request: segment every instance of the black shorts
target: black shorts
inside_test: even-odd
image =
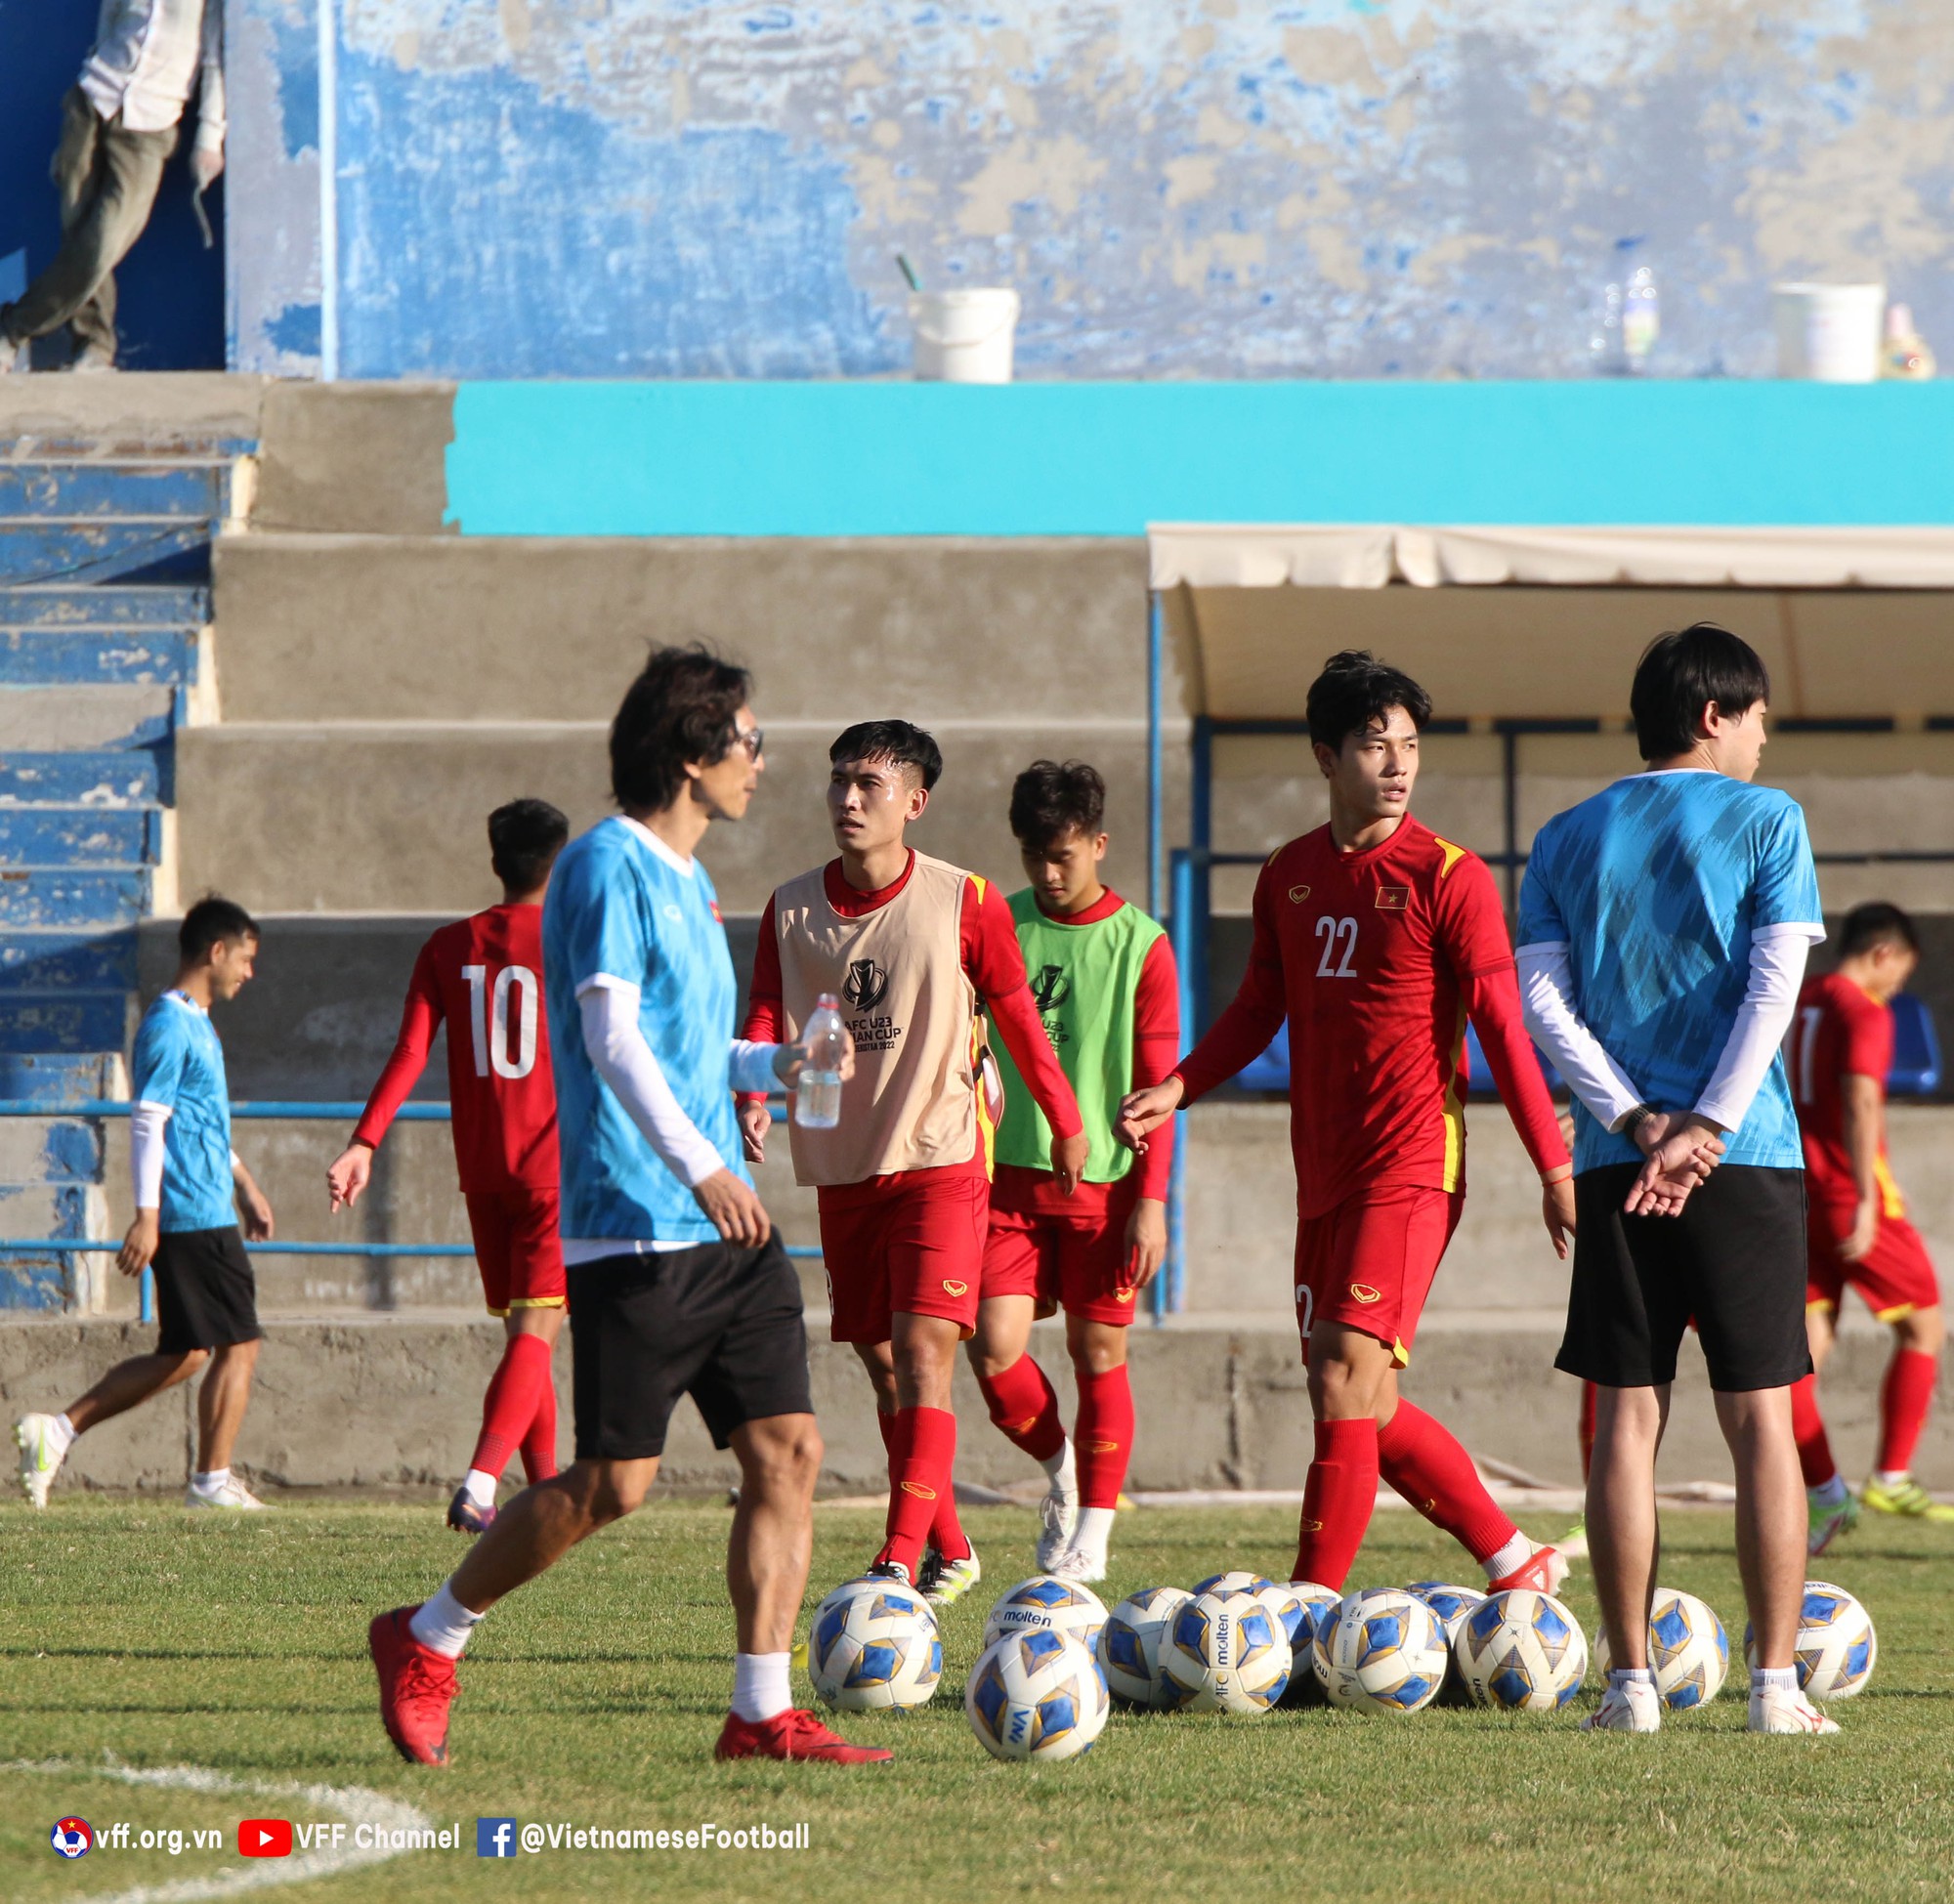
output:
[[[716,1448],[727,1448],[733,1431],[748,1420],[813,1412],[800,1283],[777,1237],[757,1249],[717,1242],[672,1251],[609,1257],[567,1268],[576,1459],[636,1460],[662,1455],[670,1414],[682,1394],[692,1394]]]
[[[255,1278],[236,1224],[212,1229],[161,1234],[152,1266],[159,1326],[157,1353],[175,1354],[260,1339],[262,1333],[255,1310]]]
[[[1789,1386],[1812,1370],[1805,1325],[1805,1229],[1804,1171],[1726,1164],[1691,1194],[1680,1216],[1628,1216],[1622,1208],[1640,1166],[1622,1163],[1590,1170],[1576,1177],[1577,1236],[1565,1336],[1554,1366],[1568,1374],[1610,1387],[1660,1386],[1674,1380],[1678,1345],[1692,1320],[1697,1328],[1714,1390],[1735,1392]]]

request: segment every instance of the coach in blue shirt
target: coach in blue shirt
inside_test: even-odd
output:
[[[1806,1516],[1792,1426],[1790,1389],[1810,1368],[1805,1326],[1805,1252],[1803,1155],[1779,1047],[1792,1019],[1808,948],[1824,938],[1816,876],[1802,811],[1786,793],[1751,784],[1764,745],[1768,678],[1760,656],[1735,634],[1705,622],[1655,641],[1636,668],[1630,702],[1645,768],[1548,823],[1534,845],[1520,897],[1518,956],[1529,1029],[1573,1088],[1578,1231],[1566,1333],[1555,1366],[1598,1385],[1587,1522],[1613,1671],[1592,1728],[1653,1732],[1662,1713],[1648,1663],[1647,1622],[1658,1545],[1654,1467],[1684,1329],[1695,1322],[1736,1474],[1739,1563],[1758,1642],[1748,1720],[1753,1731],[1806,1734],[1837,1729],[1799,1691],[1792,1661],[1804,1583]]]

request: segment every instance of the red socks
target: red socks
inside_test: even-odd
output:
[[[1374,1510],[1379,1472],[1379,1435],[1374,1418],[1321,1421],[1315,1423],[1315,1456],[1308,1472],[1293,1579],[1310,1581],[1340,1590],[1348,1575]]]
[[[916,1407],[898,1411],[891,1424],[891,1490],[884,1545],[876,1556],[876,1564],[891,1561],[904,1566],[913,1581],[919,1570],[922,1548],[943,1504],[952,1501],[956,1431],[956,1416],[951,1411]],[[960,1558],[970,1550],[957,1529],[962,1553],[946,1551],[946,1557]],[[954,1526],[954,1505],[949,1509]]]
[[[1065,1441],[1056,1395],[1039,1363],[1028,1353],[998,1375],[976,1377],[986,1400],[992,1420],[1006,1437],[1035,1460],[1043,1462],[1057,1454]]]
[[[527,1482],[531,1485],[554,1476],[558,1472],[557,1450],[558,1418],[557,1399],[546,1364],[532,1419],[521,1442],[520,1454]]]
[[[1508,1516],[1492,1501],[1467,1452],[1440,1422],[1401,1397],[1391,1419],[1377,1430],[1378,1464],[1383,1479],[1426,1519],[1452,1535],[1481,1563],[1500,1551],[1518,1532]]]
[[[549,1423],[549,1472],[554,1472],[555,1402],[551,1378],[552,1345],[540,1335],[522,1333],[510,1337],[485,1396],[483,1427],[469,1467],[500,1477],[519,1442],[524,1444],[526,1469],[531,1479],[543,1478],[529,1470],[529,1438],[536,1431],[538,1413],[547,1405]]]
[[[1817,1376],[1813,1374],[1808,1374],[1793,1385],[1791,1396],[1794,1433],[1805,1484],[1808,1490],[1822,1486],[1836,1477],[1837,1468],[1816,1397]]]
[[[1135,1426],[1135,1414],[1127,1368],[1123,1364],[1097,1375],[1078,1374],[1079,1402],[1075,1445],[1081,1506],[1091,1508],[1116,1508],[1127,1469]]]
[[[1907,1473],[1929,1414],[1937,1372],[1937,1357],[1913,1349],[1897,1348],[1890,1362],[1881,1389],[1881,1438],[1876,1469],[1883,1473]]]
[[[968,1557],[972,1549],[956,1510],[954,1484],[943,1492],[929,1531],[928,1541],[946,1559],[956,1560]],[[890,1460],[891,1491],[896,1489],[895,1444],[897,1416],[882,1412],[878,1407],[876,1414],[878,1428]]]

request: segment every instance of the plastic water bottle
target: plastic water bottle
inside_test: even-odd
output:
[[[813,1129],[834,1128],[839,1124],[842,1083],[841,1065],[846,1043],[846,1035],[836,996],[825,994],[818,998],[816,1008],[802,1031],[809,1056],[795,1085],[793,1121],[803,1127]]]

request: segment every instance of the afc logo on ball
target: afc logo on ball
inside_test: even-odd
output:
[[[88,1822],[77,1817],[64,1817],[54,1824],[51,1833],[51,1845],[58,1854],[68,1859],[80,1858],[93,1847],[94,1835]]]

